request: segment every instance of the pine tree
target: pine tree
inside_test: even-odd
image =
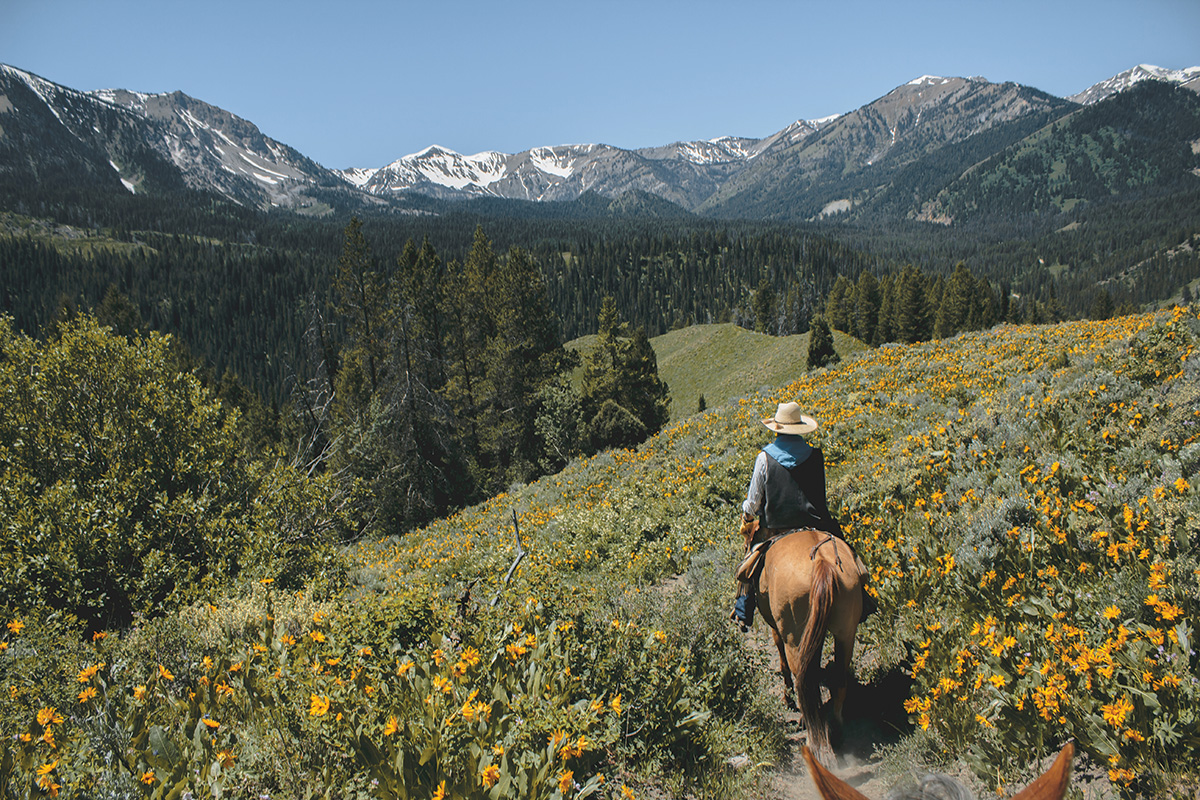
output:
[[[643,327],[636,328],[627,339],[620,338],[625,328],[618,318],[613,298],[605,298],[601,306],[596,346],[586,357],[581,400],[588,438],[594,450],[612,446],[631,446],[657,430],[670,418],[668,388],[659,377],[656,357]]]
[[[1107,289],[1102,289],[1097,294],[1090,311],[1089,315],[1092,320],[1106,320],[1112,318],[1114,311],[1114,306],[1111,294]]]
[[[487,426],[480,428],[480,447],[490,457],[497,479],[525,481],[531,478],[541,455],[535,424],[538,410],[536,400],[544,385],[567,368],[569,361],[558,334],[558,322],[551,309],[542,273],[524,250],[514,248],[494,270],[491,286],[493,317],[491,327],[495,333],[486,341],[481,419]]]
[[[926,340],[929,332],[928,313],[924,277],[912,264],[905,266],[898,279],[899,283],[896,293],[895,308],[895,338],[902,343],[911,343]]]
[[[864,270],[860,275],[854,290],[854,312],[852,320],[852,334],[859,339],[869,344],[873,342],[875,336],[880,314],[881,298],[879,281],[870,271]]]
[[[824,318],[831,328],[845,332],[851,332],[851,318],[854,307],[854,284],[844,274],[840,274],[835,281],[827,299]]]
[[[975,280],[963,262],[959,262],[945,288],[937,312],[934,328],[934,337],[939,338],[947,338],[969,327],[970,320],[975,302],[976,284]]]
[[[896,279],[890,275],[885,275],[880,283],[880,304],[878,321],[871,344],[877,346],[887,342],[894,341],[896,337],[895,318]]]
[[[414,345],[425,353],[426,374],[422,377],[427,386],[440,390],[445,384],[445,357],[443,349],[443,288],[446,284],[444,267],[427,236],[418,250],[410,238],[397,261],[396,289],[399,295],[395,305],[410,314],[410,331]]]
[[[754,294],[752,302],[755,319],[755,330],[762,333],[773,334],[775,330],[777,298],[776,293],[767,276],[764,274]]]
[[[597,343],[584,359],[584,369],[582,387],[582,399],[584,418],[589,420],[596,415],[605,400],[617,398],[617,375],[620,364],[621,343],[619,338],[622,332],[614,299],[609,295],[602,300],[598,318]]]
[[[373,392],[379,384],[379,363],[384,347],[384,316],[387,303],[386,283],[376,270],[371,250],[362,231],[362,222],[355,216],[344,229],[343,246],[333,290],[337,299],[336,311],[345,323],[350,343],[349,356],[358,361],[369,383],[368,391]]]
[[[625,348],[618,376],[618,402],[631,411],[650,433],[656,432],[670,419],[670,402],[668,386],[660,379],[656,356],[650,344],[644,327],[635,328]]]
[[[809,347],[807,357],[807,366],[810,370],[837,363],[840,359],[834,348],[832,333],[828,324],[823,316],[817,316],[813,320],[810,332]]]
[[[114,333],[128,338],[145,332],[145,326],[140,314],[129,298],[117,290],[116,285],[110,285],[102,301],[95,309],[95,317],[100,325],[110,327]]]

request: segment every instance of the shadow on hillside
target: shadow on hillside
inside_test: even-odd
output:
[[[903,704],[909,695],[912,681],[910,677],[897,669],[877,676],[871,683],[863,684],[855,681],[849,688],[843,710],[842,740],[836,751],[839,757],[864,762],[874,759],[877,746],[895,744],[911,727]]]

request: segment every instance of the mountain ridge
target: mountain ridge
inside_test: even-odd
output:
[[[436,144],[380,167],[327,169],[286,144],[265,135],[252,122],[179,91],[154,94],[122,89],[76,91],[15,67],[0,64],[0,181],[19,195],[21,184],[68,186],[73,178],[98,190],[153,194],[186,190],[212,193],[245,206],[312,214],[364,209],[430,214],[428,202],[483,198],[545,202],[575,201],[590,191],[614,201],[631,194],[627,208],[647,205],[641,199],[651,194],[688,212],[707,216],[794,220],[886,208],[912,219],[921,219],[930,197],[917,197],[903,204],[877,202],[902,172],[984,133],[992,134],[1025,119],[1023,125],[985,140],[1010,147],[1016,136],[1078,108],[1100,103],[1152,79],[1200,91],[1200,66],[1174,71],[1142,64],[1065,99],[1013,82],[993,83],[983,79],[923,75],[854,110],[814,120],[799,120],[764,138],[724,136],[629,150],[602,143],[542,146],[510,154],[489,150],[467,156]],[[974,149],[969,154],[981,161],[994,154]]]

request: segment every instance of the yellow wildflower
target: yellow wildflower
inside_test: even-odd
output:
[[[37,718],[38,724],[45,727],[51,724],[60,724],[65,720],[55,707],[45,707],[38,711]]]
[[[87,683],[104,665],[103,661],[100,663],[84,669],[78,675],[76,680],[80,683]]]
[[[326,696],[319,696],[315,694],[310,694],[310,716],[316,717],[325,715],[330,710],[330,699]]]
[[[1101,709],[1103,717],[1108,724],[1115,728],[1121,728],[1129,713],[1133,710],[1133,706],[1127,695],[1123,695],[1116,703],[1102,705]]]

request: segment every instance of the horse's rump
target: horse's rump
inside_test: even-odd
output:
[[[820,686],[814,666],[819,666],[825,634],[832,633],[836,643],[830,688],[834,695],[833,714],[839,719],[853,645],[853,639],[861,612],[861,589],[865,576],[860,572],[853,552],[845,542],[822,531],[801,530],[778,539],[764,556],[765,564],[759,582],[760,599],[759,608],[775,632],[786,689],[794,689],[799,707],[809,731],[810,743],[818,753],[827,752],[829,744],[826,722],[820,717]]]

